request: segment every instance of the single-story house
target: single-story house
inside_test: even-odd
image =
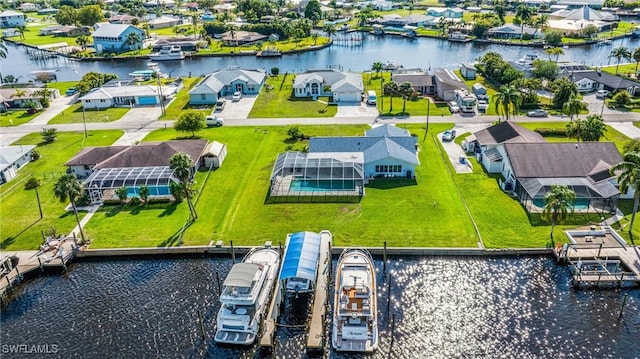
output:
[[[463,62],[460,66],[460,71],[463,78],[468,79],[475,79],[477,74],[477,70],[475,66],[472,64],[467,63]]]
[[[391,79],[397,83],[400,84],[407,82],[411,83],[413,90],[424,95],[429,94],[434,94],[436,91],[436,87],[434,81],[433,76],[427,72],[423,71],[417,72],[409,72],[391,73]]]
[[[215,167],[221,165],[226,153],[226,146],[216,142],[212,145],[205,140],[178,140],[161,142],[144,142],[134,146],[87,147],[82,150],[65,164],[73,174],[84,180],[84,184],[92,203],[98,203],[106,199],[114,198],[114,190],[123,186],[128,188],[130,196],[138,196],[140,187],[145,186],[149,187],[151,197],[167,197],[171,196],[170,183],[178,181],[169,165],[170,157],[177,153],[185,153],[194,161],[193,174],[200,167]]]
[[[58,30],[65,27],[66,26],[58,25],[50,25],[52,26],[47,26],[40,29],[39,30],[39,34],[42,35],[52,35],[54,31]]]
[[[580,8],[569,10],[559,10],[549,14],[549,18],[552,20],[562,19],[567,20],[594,20],[608,22],[613,22],[618,20],[617,16],[609,12],[596,10],[586,5],[585,5]]]
[[[463,17],[463,10],[457,7],[453,8],[445,7],[447,8],[439,7],[429,7],[426,12],[426,14],[432,16],[437,17],[441,17],[454,19]]]
[[[631,96],[635,96],[640,89],[640,83],[624,78],[604,72],[597,70],[562,71],[559,75],[559,77],[564,77],[569,79],[574,82],[579,92],[588,92],[600,90],[606,90],[614,92],[624,90],[628,92]]]
[[[39,106],[42,96],[38,93],[43,89],[40,87],[10,87],[2,86],[0,89],[0,110],[11,109],[19,109],[32,102]],[[51,92],[51,98],[57,98],[59,94],[58,90],[49,88]],[[21,96],[17,96],[19,90],[25,92]]]
[[[156,8],[160,6],[162,6],[166,8],[175,8],[176,6],[176,1],[172,0],[151,0],[153,1],[148,1],[143,3],[143,6],[147,8]]]
[[[269,37],[267,36],[256,32],[238,31],[234,31],[233,34],[229,31],[221,34],[221,39],[225,46],[237,46],[251,44],[259,41],[263,41]]]
[[[236,67],[230,67],[208,75],[199,82],[189,93],[190,101],[191,105],[215,104],[219,98],[230,95],[237,91],[247,95],[257,95],[260,91],[266,80],[266,73],[262,70],[256,70],[240,69]]]
[[[153,29],[159,29],[171,27],[178,25],[182,23],[182,20],[175,18],[167,16],[161,16],[161,17],[153,19],[148,22],[150,28]]]
[[[310,139],[308,153],[294,152],[287,152],[279,154],[274,165],[271,176],[270,196],[320,196],[324,195],[341,196],[364,196],[364,184],[376,177],[392,177],[415,178],[415,166],[420,164],[418,157],[417,138],[405,130],[391,125],[382,125],[366,131],[364,136],[337,137],[314,137]]]
[[[388,11],[393,9],[396,5],[391,1],[383,0],[372,0],[374,1],[366,2],[364,3],[364,7],[366,7],[366,5],[370,4],[374,10],[384,11]]]
[[[555,2],[555,5],[562,6],[567,6],[568,9],[574,9],[581,8],[587,6],[593,9],[602,9],[604,2],[604,0],[559,0]]]
[[[39,5],[33,3],[27,2],[20,4],[19,9],[23,12],[31,12],[36,11],[39,9]]]
[[[488,36],[501,39],[519,39],[523,32],[525,35],[534,36],[537,38],[543,37],[543,33],[537,29],[532,27],[526,26],[522,27],[512,24],[505,24],[498,27],[492,28],[487,31]]]
[[[161,86],[160,89],[156,86],[148,85],[133,85],[103,86],[90,91],[79,99],[85,109],[101,109],[118,106],[149,105],[159,105],[163,101],[167,102],[174,97],[180,86],[172,85],[166,86]]]
[[[37,11],[38,14],[41,15],[48,15],[55,14],[60,10],[56,8],[45,8]]]
[[[309,70],[295,76],[293,87],[293,92],[295,97],[311,97],[315,99],[320,96],[332,96],[334,102],[361,102],[364,91],[364,86],[361,74],[348,72],[342,72],[331,69],[325,69],[321,70]]]
[[[20,168],[30,162],[32,158],[32,152],[36,146],[34,145],[18,145],[14,146],[0,146],[0,185],[10,181],[17,176],[17,173]]]
[[[586,27],[591,26],[595,27],[600,32],[609,30],[611,27],[611,23],[595,20],[563,20],[548,20],[547,22],[549,29],[552,29],[561,32],[566,35],[571,34],[581,34]]]
[[[73,26],[62,26],[52,31],[51,30],[51,34],[57,37],[75,37],[83,35],[87,35],[91,34],[91,28],[86,26],[82,26],[80,27],[71,25]]]
[[[164,46],[180,46],[182,51],[191,52],[196,52],[198,49],[198,41],[181,40],[161,39],[154,44],[152,48],[154,52],[160,51]]]
[[[468,86],[453,72],[447,69],[442,68],[438,68],[433,71],[433,75],[435,80],[436,88],[436,93],[439,98],[446,101],[450,101],[455,99],[455,94],[457,90],[469,90]]]
[[[125,14],[116,14],[114,15],[113,15],[108,18],[108,22],[114,24],[131,24],[134,19],[137,19],[137,17],[131,15]]]

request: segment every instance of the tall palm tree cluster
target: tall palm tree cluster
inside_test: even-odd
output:
[[[635,72],[637,76],[638,70],[638,66],[640,63],[640,47],[636,47],[635,49],[631,50],[625,47],[615,47],[609,55],[609,58],[614,58],[616,61],[616,74],[618,74],[619,66],[623,59],[635,62]]]

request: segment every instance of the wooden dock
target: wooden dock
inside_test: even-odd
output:
[[[317,275],[313,307],[310,323],[308,327],[306,346],[308,350],[318,350],[323,348],[324,344],[324,339],[327,302],[329,292],[330,274],[332,265],[331,248],[332,235],[330,231],[325,230],[320,232],[321,240],[319,266]]]
[[[620,287],[624,285],[640,285],[640,252],[636,246],[629,246],[623,238],[613,229],[608,226],[597,227],[592,225],[590,229],[565,231],[571,243],[556,247],[554,253],[558,261],[567,263],[571,266],[572,276],[572,284],[577,287],[584,286],[607,286]]]
[[[281,288],[281,282],[278,275],[267,313],[261,324],[262,330],[259,343],[260,347],[271,350],[274,344],[275,334],[277,326],[276,325],[279,315],[280,306],[283,296]],[[283,254],[281,249],[280,252],[280,266],[282,266]]]
[[[66,265],[74,256],[77,246],[73,237],[68,237],[62,241],[59,247],[51,249],[47,251],[41,252],[35,250],[29,251],[5,252],[0,252],[0,259],[9,258],[17,258],[17,264],[11,268],[2,268],[10,270],[2,276],[0,280],[0,297],[4,298],[4,296],[13,291],[15,286],[26,276],[37,270],[43,272],[46,270],[59,270],[66,269]]]

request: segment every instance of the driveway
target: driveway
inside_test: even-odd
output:
[[[226,120],[231,119],[247,119],[252,108],[253,107],[257,97],[256,95],[244,95],[239,101],[233,102],[230,96],[225,97],[227,102],[224,108],[221,112],[217,112],[216,114]]]
[[[450,161],[457,173],[470,173],[474,172],[468,159],[465,164],[460,163],[460,158],[463,157],[467,158],[465,151],[455,141],[442,141],[442,133],[438,133],[437,137],[445,150]],[[457,137],[466,133],[474,133],[490,126],[490,124],[484,123],[479,123],[477,124],[473,124],[457,125],[453,128],[456,132]]]
[[[590,114],[602,115],[605,120],[609,120],[614,119],[616,115],[626,114],[629,112],[625,112],[609,108],[605,104],[604,99],[600,99],[596,97],[595,93],[591,94],[583,95],[583,100],[585,103]]]
[[[364,102],[348,102],[342,103],[341,101],[338,105],[337,114],[333,117],[370,117],[374,118],[378,116],[379,112],[378,111],[377,106],[368,105]]]

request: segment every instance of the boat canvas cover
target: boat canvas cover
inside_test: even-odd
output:
[[[254,278],[255,278],[256,274],[260,268],[260,264],[250,263],[241,263],[234,265],[226,278],[224,282],[224,286],[233,287],[246,287],[250,288]]]
[[[319,234],[311,232],[297,232],[290,236],[285,257],[283,262],[282,269],[280,276],[280,280],[296,277],[302,278],[311,281],[315,280],[319,256],[321,238]]]

